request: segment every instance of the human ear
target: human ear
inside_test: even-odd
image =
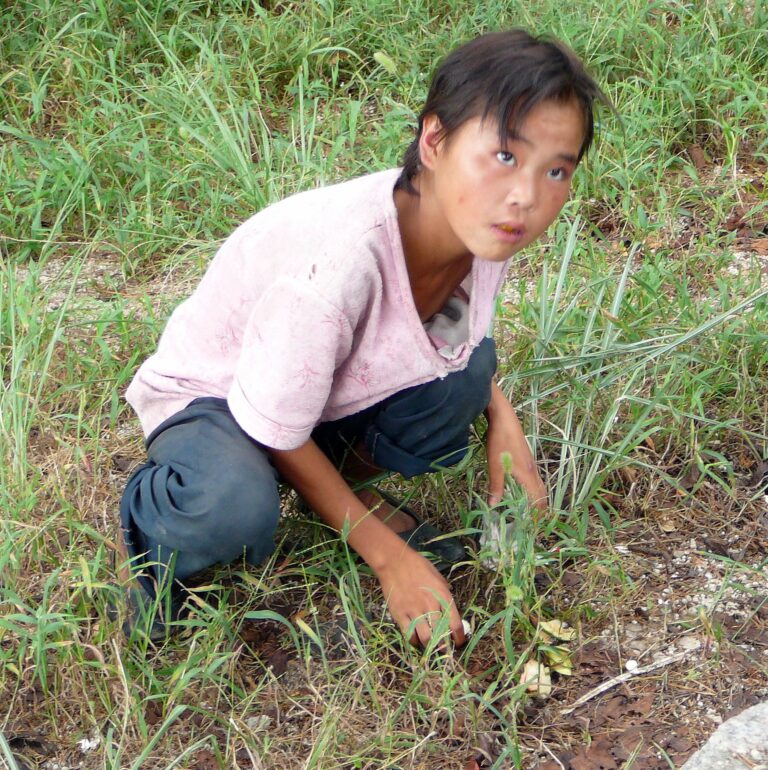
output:
[[[440,146],[445,138],[442,124],[436,114],[430,113],[423,118],[422,125],[422,129],[419,138],[419,149],[420,163],[423,168],[432,169],[436,158],[439,152]]]

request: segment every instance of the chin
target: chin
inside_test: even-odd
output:
[[[495,253],[491,254],[475,253],[474,256],[478,259],[485,261],[492,262],[502,262],[506,261],[513,256],[517,252],[513,252],[509,254],[501,254]]]

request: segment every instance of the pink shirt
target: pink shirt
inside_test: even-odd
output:
[[[476,259],[465,286],[470,291],[467,341],[452,350],[450,359],[437,352],[422,324],[414,303],[405,264],[393,192],[400,170],[393,169],[295,195],[265,209],[243,223],[222,245],[194,293],[172,313],[155,353],[142,364],[125,397],[137,412],[146,435],[198,396],[224,397],[242,430],[264,445],[282,450],[301,447],[319,422],[335,420],[357,412],[401,390],[465,368],[470,352],[488,332],[493,317],[495,300],[508,265]]]

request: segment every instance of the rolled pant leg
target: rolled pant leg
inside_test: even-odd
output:
[[[274,550],[274,534],[280,511],[276,472],[265,449],[245,434],[235,421],[223,399],[203,398],[197,400],[162,424],[147,440],[148,462],[136,470],[129,480],[121,502],[121,520],[129,555],[149,564],[155,564],[154,575],[160,584],[168,578],[167,567],[174,558],[173,577],[182,580],[216,563],[227,563],[240,558],[256,565]]]
[[[312,437],[337,466],[342,465],[344,454],[363,442],[376,466],[399,473],[408,478],[457,464],[467,453],[471,426],[488,405],[497,362],[494,340],[486,337],[473,352],[465,369],[447,376],[400,392],[364,411],[341,420],[320,424]]]

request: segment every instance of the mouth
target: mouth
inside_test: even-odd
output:
[[[506,241],[514,243],[520,241],[524,237],[525,231],[524,227],[516,225],[506,224],[497,224],[493,226],[501,238]]]

